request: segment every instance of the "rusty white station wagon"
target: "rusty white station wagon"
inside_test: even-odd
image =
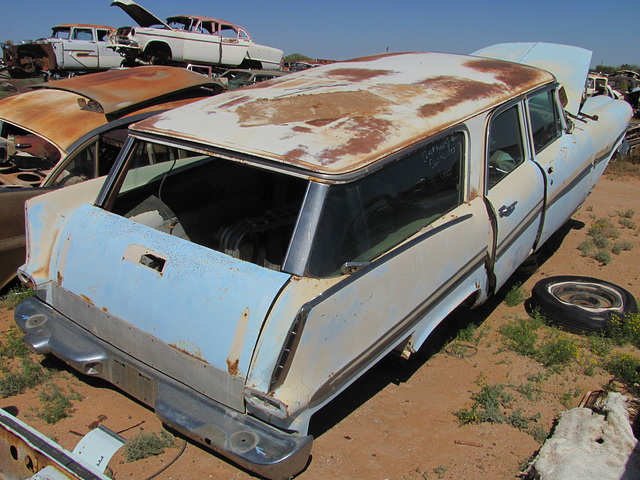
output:
[[[89,181],[30,200],[27,206],[28,259],[18,274],[37,293],[17,308],[15,318],[32,350],[57,356],[84,374],[105,379],[153,408],[164,423],[244,467],[268,478],[288,478],[306,467],[313,442],[308,430],[310,417],[392,350],[406,357],[417,350],[446,315],[461,304],[480,305],[581,206],[624,137],[632,111],[627,103],[597,96],[580,103],[591,53],[579,48],[545,44],[509,44],[483,50],[472,56],[432,53],[388,54],[318,67],[192,104],[136,123],[104,186]]]

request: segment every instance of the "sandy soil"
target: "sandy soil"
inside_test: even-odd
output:
[[[526,383],[529,376],[544,372],[543,367],[532,360],[504,350],[498,328],[517,316],[527,316],[523,305],[508,307],[502,300],[515,281],[522,282],[527,292],[543,277],[564,274],[593,276],[619,284],[640,298],[640,238],[635,231],[623,230],[623,238],[632,242],[635,248],[614,256],[610,264],[603,266],[594,260],[581,257],[577,247],[586,238],[589,225],[594,219],[612,215],[615,223],[615,212],[632,208],[638,210],[633,220],[640,224],[640,180],[615,181],[602,179],[584,206],[550,243],[552,254],[545,254],[537,273],[516,278],[486,304],[475,310],[459,310],[449,317],[412,360],[400,369],[390,361],[383,361],[314,417],[311,432],[315,437],[310,463],[298,479],[492,479],[515,478],[523,462],[536,452],[541,444],[530,435],[504,424],[459,425],[453,411],[471,404],[471,395],[479,390],[479,383],[510,385],[517,406],[527,416],[540,414],[539,425],[549,432],[559,411],[576,405],[587,391],[601,389],[611,378],[599,369],[594,376],[586,376],[578,365],[551,376],[541,384],[542,394],[539,399],[528,400],[512,388]],[[37,418],[31,409],[40,407],[36,389],[0,401],[0,408],[11,407],[18,417],[70,449],[99,422],[129,439],[143,428],[145,432],[161,432],[163,427],[152,411],[104,383],[78,376],[58,362],[47,359],[45,364],[57,371],[57,383],[80,393],[82,400],[74,402],[75,411],[72,417],[50,426]],[[245,479],[253,476],[192,443],[188,443],[184,453],[157,479]],[[109,463],[115,479],[145,479],[168,464],[181,450],[177,447],[168,449],[162,455],[126,464],[121,449]],[[480,339],[477,343],[477,354],[469,359],[449,356],[445,350],[448,340],[471,322],[479,325]],[[12,321],[12,312],[0,309],[0,329],[5,330]]]

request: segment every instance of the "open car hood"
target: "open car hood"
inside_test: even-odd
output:
[[[161,24],[168,28],[170,28],[164,20],[160,19],[138,4],[131,0],[114,0],[110,5],[119,7],[123,10],[141,27],[152,27],[150,26]]]
[[[472,53],[473,55],[515,62],[544,69],[553,74],[564,87],[568,98],[568,103],[565,110],[576,116],[579,110],[591,60],[592,52],[583,48],[566,45],[537,42],[525,42],[523,43],[503,43],[483,48]]]

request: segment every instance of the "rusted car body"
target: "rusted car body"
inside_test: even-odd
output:
[[[109,37],[109,46],[124,55],[127,64],[139,61],[154,63],[198,64],[225,67],[253,68],[271,70],[280,68],[283,57],[282,50],[254,43],[248,32],[242,27],[223,20],[201,16],[181,15],[170,17],[163,21],[132,0],[115,0],[110,5],[121,7],[140,27],[121,27]]]
[[[24,227],[24,200],[50,190],[108,174],[126,137],[129,124],[162,111],[202,99],[220,91],[211,80],[196,73],[174,67],[150,66],[133,69],[116,70],[35,85],[32,91],[14,95],[0,101],[0,289],[16,276],[16,270],[24,261],[25,248]]]
[[[57,356],[82,373],[106,379],[153,408],[164,423],[245,467],[269,478],[288,478],[304,468],[311,450],[310,417],[392,350],[405,357],[416,351],[447,314],[461,304],[477,305],[502,286],[519,265],[548,239],[583,203],[624,136],[630,116],[628,104],[605,97],[592,97],[579,109],[591,53],[566,46],[563,55],[583,59],[561,78],[577,78],[578,85],[562,85],[548,70],[497,59],[499,48],[480,56],[423,53],[387,54],[309,69],[168,112],[137,123],[104,185],[83,184],[83,197],[93,188],[95,203],[79,205],[71,187],[27,202],[28,255],[19,275],[36,293],[16,309],[15,319],[33,351]],[[517,58],[542,65],[553,44],[523,45],[522,49],[540,53]]]
[[[34,42],[15,44],[8,42],[3,45],[3,59],[10,74],[14,77],[33,76],[95,72],[121,66],[122,60],[121,56],[107,47],[107,39],[116,30],[109,26],[85,24],[64,24],[53,27],[51,37],[38,39]]]

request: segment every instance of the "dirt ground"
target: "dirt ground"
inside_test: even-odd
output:
[[[504,349],[499,326],[519,316],[526,317],[524,306],[509,307],[502,301],[515,282],[522,282],[527,295],[537,280],[554,275],[584,275],[608,280],[629,290],[636,298],[640,298],[640,238],[636,230],[623,229],[623,238],[633,243],[634,248],[613,256],[613,261],[605,266],[592,259],[582,257],[577,247],[586,238],[589,226],[596,218],[609,217],[615,222],[615,212],[634,208],[638,211],[632,219],[640,224],[640,179],[614,180],[603,178],[582,208],[550,242],[549,251],[541,257],[541,267],[532,275],[516,277],[485,305],[473,311],[462,309],[451,315],[408,364],[401,367],[385,359],[313,418],[311,432],[315,437],[309,465],[297,478],[301,480],[324,479],[514,479],[523,463],[542,446],[533,436],[508,425],[487,423],[461,426],[452,412],[471,405],[473,393],[480,390],[480,385],[506,384],[513,394],[515,404],[528,417],[539,414],[537,425],[549,432],[559,412],[577,405],[585,393],[602,388],[612,378],[599,368],[591,377],[578,363],[546,378],[541,384],[541,396],[531,400],[517,393],[516,387],[545,370],[538,362]],[[141,430],[160,433],[163,428],[152,411],[103,382],[78,376],[55,360],[47,359],[44,364],[57,371],[57,382],[80,393],[82,401],[74,401],[74,415],[51,426],[34,415],[33,408],[41,408],[36,388],[21,395],[0,399],[0,408],[8,408],[21,419],[70,450],[98,422],[129,439]],[[253,476],[192,443],[187,443],[186,450],[156,479],[247,479]],[[164,454],[130,463],[125,463],[122,449],[113,457],[109,465],[116,479],[143,479],[151,476],[170,462],[179,454],[183,439],[178,437],[177,447],[167,449]],[[448,342],[470,323],[478,325],[475,355],[467,359],[447,354]],[[12,321],[13,312],[0,309],[0,330],[6,330]]]

